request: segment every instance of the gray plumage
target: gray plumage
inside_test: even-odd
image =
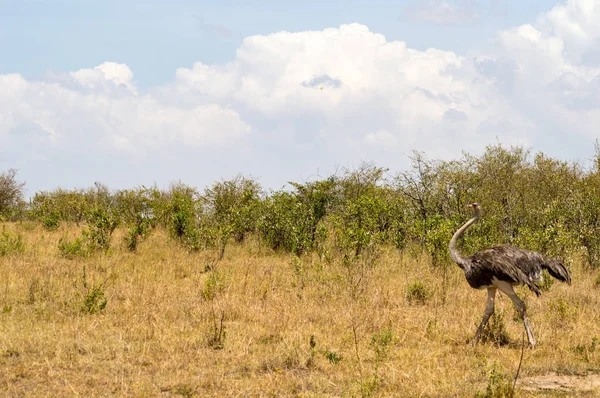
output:
[[[513,285],[527,285],[538,297],[541,293],[538,284],[542,282],[542,272],[545,268],[551,276],[570,285],[571,281],[570,273],[560,260],[535,252],[511,246],[501,245],[482,250],[469,257],[462,257],[456,247],[457,240],[464,232],[469,227],[481,217],[481,207],[477,202],[468,206],[474,209],[474,217],[469,220],[455,233],[450,242],[449,248],[451,257],[463,270],[468,283],[472,288],[488,290],[488,302],[484,316],[475,336],[476,342],[480,337],[481,333],[494,311],[495,290],[499,289],[510,297],[522,316],[530,345],[534,347],[535,343],[526,313],[524,304],[514,292]]]
[[[470,266],[464,274],[471,287],[479,289],[493,284],[493,278],[508,282],[512,285],[527,285],[538,297],[541,293],[538,284],[542,282],[542,272],[545,268],[550,275],[561,281],[571,284],[571,279],[568,271],[559,260],[545,256],[539,253],[515,247],[504,245],[500,245],[479,251],[466,260],[470,262]]]

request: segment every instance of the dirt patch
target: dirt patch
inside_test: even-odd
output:
[[[600,374],[574,375],[561,375],[554,373],[548,373],[550,374],[522,378],[517,384],[524,390],[531,391],[543,391],[566,392],[574,393],[577,392],[583,393],[596,392],[600,392]]]

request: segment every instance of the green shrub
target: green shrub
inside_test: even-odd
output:
[[[151,223],[148,219],[144,218],[139,214],[135,224],[135,225],[129,228],[128,232],[124,239],[127,249],[132,252],[136,252],[139,242],[146,238],[148,235],[151,227]]]
[[[108,302],[103,289],[101,286],[92,286],[84,297],[84,300],[82,306],[82,311],[86,313],[93,314],[98,312],[104,310]]]
[[[60,218],[59,214],[55,212],[52,212],[43,217],[42,221],[42,225],[48,230],[57,230],[60,224]]]
[[[476,398],[514,398],[513,381],[511,377],[500,369],[495,363],[489,371],[487,384],[485,393],[478,391],[475,395]]]
[[[59,240],[58,246],[61,256],[68,259],[72,259],[78,257],[84,257],[88,254],[86,245],[82,238],[78,237],[71,241],[68,240],[66,236],[62,236]]]
[[[171,187],[166,213],[168,216],[168,230],[170,235],[188,250],[195,251],[207,246],[208,243],[206,239],[202,239],[203,236],[199,218],[200,214],[199,209],[200,204],[196,190],[179,183]]]
[[[324,350],[323,355],[330,363],[335,365],[342,361],[344,357],[340,354],[330,350]]]
[[[481,336],[481,341],[485,343],[485,342],[489,342],[493,344],[498,346],[502,346],[506,345],[510,343],[510,339],[507,332],[504,320],[504,312],[500,312],[496,311],[490,318]],[[520,315],[518,319],[520,320]]]
[[[274,250],[282,249],[297,255],[302,255],[312,250],[315,246],[319,222],[327,215],[329,207],[335,202],[336,198],[335,190],[336,186],[336,179],[332,177],[325,180],[304,184],[290,183],[294,189],[292,192],[279,191],[274,193],[263,201],[260,210],[260,216],[257,225],[261,240]]]
[[[2,232],[0,235],[0,256],[4,256],[21,253],[24,251],[24,246],[22,236],[19,234],[16,235],[6,230],[6,229],[3,225]]]
[[[86,267],[84,265],[83,270],[82,284],[84,289],[83,300],[81,307],[81,311],[88,314],[94,314],[103,310],[107,307],[108,300],[105,296],[105,282],[90,285],[87,279]]]
[[[408,285],[406,292],[406,297],[409,303],[424,304],[431,298],[433,294],[427,286],[421,281],[417,280]]]
[[[88,226],[86,230],[83,231],[83,236],[90,248],[90,250],[103,251],[105,252],[109,250],[111,241],[112,234],[119,224],[119,221],[115,214],[110,210],[100,207],[89,210],[86,217]]]
[[[218,182],[206,189],[202,198],[204,214],[212,220],[215,224],[219,225],[222,233],[221,241],[226,241],[230,235],[234,238],[237,243],[242,242],[248,234],[255,231],[258,217],[258,208],[260,201],[261,188],[259,184],[252,179],[238,175],[233,180]]]
[[[1,173],[0,174],[0,222],[4,219],[10,220],[18,218],[24,204],[23,200],[25,187],[25,183],[18,182],[16,178],[17,173],[17,169],[10,169]]]

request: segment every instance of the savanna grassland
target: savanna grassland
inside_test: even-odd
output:
[[[112,191],[98,183],[90,189],[38,192],[26,203],[14,171],[0,175],[0,335],[0,394],[7,396],[220,396],[493,397],[594,396],[600,393],[600,262],[600,161],[589,168],[529,153],[520,148],[492,146],[482,156],[469,156],[453,162],[433,162],[415,153],[412,168],[389,178],[386,170],[369,165],[311,182],[290,184],[292,189],[264,192],[255,179],[243,177],[216,183],[202,192],[178,182],[165,191],[154,187]],[[460,248],[465,255],[496,243],[508,243],[562,258],[572,275],[572,286],[546,278],[539,298],[524,287],[516,290],[526,303],[538,346],[523,349],[523,324],[510,300],[501,294],[481,345],[469,342],[484,312],[486,292],[470,289],[460,269],[448,257],[447,246],[452,233],[470,217],[465,204],[481,202],[485,216],[461,239]]]
[[[111,254],[76,260],[62,259],[56,246],[63,233],[74,234],[74,226],[50,232],[28,224],[11,224],[6,230],[23,234],[24,253],[0,258],[1,291],[0,340],[0,389],[8,396],[82,396],[105,395],[148,396],[393,396],[465,397],[490,390],[495,397],[509,390],[520,359],[523,327],[510,301],[501,295],[497,307],[500,317],[492,327],[504,324],[506,336],[499,329],[490,333],[491,342],[475,346],[467,344],[480,320],[485,303],[485,292],[469,289],[458,267],[448,268],[444,285],[444,271],[431,268],[428,256],[401,252],[394,248],[382,248],[374,267],[350,275],[348,269],[337,262],[325,263],[315,255],[299,259],[259,248],[255,241],[232,247],[216,265],[214,252],[187,253],[157,230],[133,254],[117,247]],[[573,266],[573,287],[557,283],[538,299],[524,288],[518,291],[526,299],[538,346],[524,351],[520,379],[555,372],[574,376],[600,371],[600,355],[595,344],[599,331],[600,288],[595,285],[596,273],[583,272],[579,266]],[[544,396],[540,390],[528,391],[517,388],[517,396]]]

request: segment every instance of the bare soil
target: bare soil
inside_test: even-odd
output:
[[[543,375],[539,375],[523,378],[518,383],[522,390],[533,392],[549,392],[560,393],[557,395],[570,396],[600,396],[600,374],[568,375],[561,375],[553,372]]]

